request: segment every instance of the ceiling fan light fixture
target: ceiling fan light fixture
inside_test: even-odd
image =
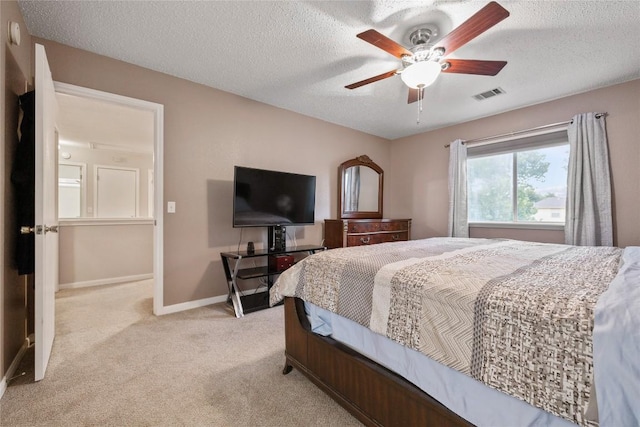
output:
[[[427,87],[434,83],[441,71],[441,66],[438,62],[430,61],[423,61],[412,64],[403,70],[401,74],[401,78],[408,87],[415,89]]]

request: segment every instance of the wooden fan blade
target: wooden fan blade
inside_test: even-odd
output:
[[[398,70],[393,70],[361,81],[345,86],[345,88],[349,89],[353,89],[372,83],[386,78],[391,77],[397,74]]]
[[[437,43],[436,48],[441,47],[445,49],[445,56],[451,53],[509,16],[509,12],[496,2],[491,2]]]
[[[423,91],[423,93],[422,97],[424,97],[424,92],[424,88],[420,89],[409,88],[408,99],[408,104],[410,104],[418,101],[419,97],[420,91]]]
[[[371,29],[357,35],[357,37],[383,50],[400,59],[401,59],[403,55],[412,55],[412,53],[402,46],[394,41],[376,31],[376,30]]]
[[[448,63],[450,67],[443,69],[443,72],[450,73],[456,73],[480,75],[494,76],[500,72],[501,70],[507,63],[506,61],[471,60],[459,59],[448,59],[442,62],[444,63]]]

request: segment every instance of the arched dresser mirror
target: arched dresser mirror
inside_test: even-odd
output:
[[[383,194],[383,183],[384,173],[381,167],[374,162],[365,154],[356,158],[344,162],[339,166],[338,173],[338,217],[341,219],[354,218],[382,218]]]
[[[344,162],[338,167],[338,219],[325,219],[325,246],[332,248],[364,245],[409,240],[411,219],[383,219],[383,204],[384,170],[366,155],[362,155]]]

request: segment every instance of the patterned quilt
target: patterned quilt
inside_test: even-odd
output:
[[[607,247],[583,247],[504,240],[436,238],[330,250],[308,257],[281,275],[271,291],[271,303],[275,304],[286,296],[294,296],[345,317],[495,388],[568,420],[583,425],[590,424],[585,415],[592,390],[594,306],[600,294],[606,290],[618,271],[622,249]]]

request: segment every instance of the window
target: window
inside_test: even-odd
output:
[[[59,179],[58,188],[58,214],[59,218],[80,218],[83,214],[85,199],[85,183],[84,181],[86,165],[79,163],[63,163],[59,163],[58,174]]]
[[[493,222],[508,223],[565,223],[565,205],[567,189],[567,172],[569,149],[566,131],[523,138],[482,146],[468,148],[467,174],[468,194],[468,219],[470,223],[489,223]]]

